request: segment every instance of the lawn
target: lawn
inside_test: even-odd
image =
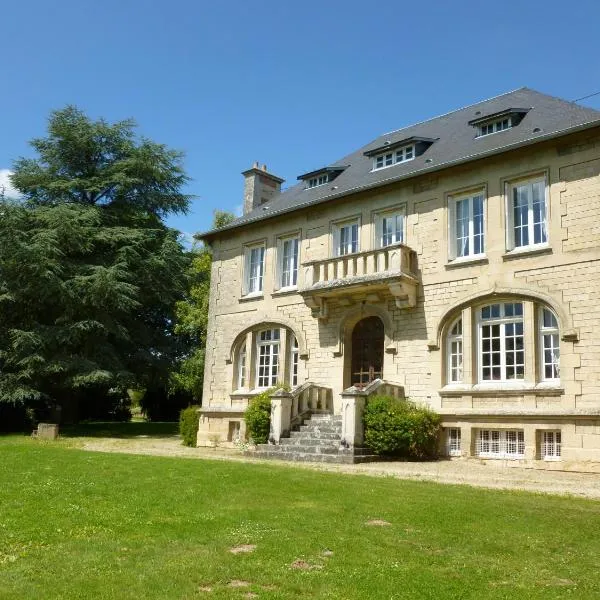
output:
[[[335,474],[272,465],[96,453],[79,450],[73,440],[46,442],[15,436],[0,437],[0,599],[84,599],[293,598],[369,599],[540,598],[599,598],[600,502],[588,500]],[[244,545],[256,546],[252,552],[231,553],[231,549]]]

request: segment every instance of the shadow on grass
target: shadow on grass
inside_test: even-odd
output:
[[[75,425],[67,425],[61,426],[59,432],[62,437],[94,437],[117,438],[128,438],[145,437],[162,438],[171,437],[178,434],[178,422],[149,422],[133,421],[131,422],[100,422],[82,423]]]

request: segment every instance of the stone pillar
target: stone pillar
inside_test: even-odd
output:
[[[364,428],[363,417],[366,400],[366,396],[363,392],[359,391],[354,388],[349,388],[342,393],[341,411],[342,415],[342,445],[350,448],[363,446],[364,438]]]
[[[291,421],[291,411],[293,399],[292,394],[280,389],[275,392],[271,397],[271,418],[269,439],[269,443],[275,444],[279,444],[281,438],[289,436]]]

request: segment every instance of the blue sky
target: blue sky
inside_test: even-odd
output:
[[[214,209],[240,210],[243,181],[240,173],[257,160],[292,185],[300,174],[332,162],[383,133],[525,85],[570,100],[600,91],[600,1],[582,0],[572,4],[555,0],[494,3],[466,1],[394,2],[252,0],[223,2],[190,1],[92,0],[25,0],[4,5],[1,44],[3,92],[0,96],[0,178],[18,156],[31,155],[27,140],[44,134],[48,113],[69,103],[77,105],[91,116],[117,120],[133,116],[145,136],[186,152],[185,166],[192,180],[187,191],[197,196],[188,215],[169,218],[169,224],[189,234],[209,228]],[[599,95],[582,103],[600,109]]]

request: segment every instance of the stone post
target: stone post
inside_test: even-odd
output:
[[[274,444],[279,444],[281,438],[289,436],[291,420],[291,411],[293,399],[292,394],[281,389],[275,392],[271,397],[271,418],[269,439],[269,443]]]
[[[342,445],[348,448],[361,447],[364,441],[364,428],[363,417],[366,401],[366,394],[356,388],[352,387],[346,390],[341,394],[342,398],[341,408],[342,414]]]

